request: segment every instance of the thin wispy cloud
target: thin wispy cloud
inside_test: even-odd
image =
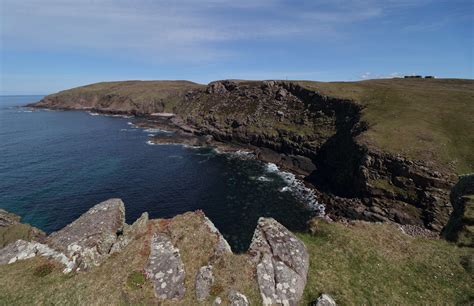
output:
[[[101,80],[141,79],[189,79],[199,82],[206,82],[220,78],[278,78],[332,80],[361,80],[363,71],[373,71],[363,78],[389,76],[392,71],[414,71],[418,74],[425,74],[472,77],[472,24],[473,8],[470,0],[198,0],[0,0],[0,92],[24,92],[24,87],[31,91],[48,92]]]
[[[156,1],[144,0],[131,1],[93,0],[2,0],[2,27],[1,36],[4,46],[16,48],[28,48],[33,45],[38,48],[54,50],[68,48],[76,48],[80,51],[93,49],[109,52],[135,54],[139,57],[148,57],[152,60],[208,60],[235,55],[232,49],[222,45],[223,43],[263,39],[276,40],[297,36],[301,39],[311,39],[336,37],[348,23],[354,23],[381,16],[385,10],[391,9],[397,1],[350,1],[346,0],[326,1],[309,1],[294,5],[287,1],[270,0],[256,1],[202,0],[198,2],[189,0],[175,1],[160,0]]]

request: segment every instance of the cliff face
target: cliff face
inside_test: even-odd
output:
[[[215,140],[255,146],[259,158],[276,163],[284,167],[306,175],[307,180],[320,190],[329,214],[335,217],[344,217],[378,221],[392,221],[403,224],[419,225],[439,232],[446,223],[452,209],[449,200],[449,191],[453,183],[453,171],[433,167],[426,161],[414,160],[359,141],[371,128],[369,123],[361,119],[366,106],[353,100],[327,95],[296,82],[270,81],[216,81],[206,87],[186,83],[174,84],[171,90],[162,84],[144,94],[140,91],[140,85],[121,86],[117,84],[110,88],[72,90],[46,97],[34,106],[43,107],[73,109],[90,109],[96,111],[146,115],[164,111],[176,113],[171,123],[200,135],[211,135]]]

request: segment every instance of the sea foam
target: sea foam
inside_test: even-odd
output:
[[[272,163],[268,163],[265,168],[266,172],[278,174],[285,182],[288,185],[280,189],[280,192],[290,192],[297,198],[301,201],[311,210],[322,216],[325,214],[325,205],[318,202],[315,192],[311,189],[305,186],[303,182],[300,180],[292,173],[280,170],[276,164]]]

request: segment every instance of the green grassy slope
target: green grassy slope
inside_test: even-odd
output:
[[[422,160],[431,163],[434,167],[452,171],[459,174],[474,171],[474,80],[448,79],[382,79],[356,82],[333,82],[329,83],[305,81],[297,81],[303,86],[320,92],[324,94],[354,100],[361,104],[365,107],[362,119],[369,123],[369,130],[360,137],[360,141],[372,146],[397,154],[401,154],[410,158]]]
[[[120,108],[120,104],[132,104],[129,109],[137,109],[146,111],[150,109],[154,109],[157,103],[162,103],[165,107],[165,111],[171,111],[178,101],[181,101],[184,94],[191,89],[203,88],[206,86],[188,81],[119,81],[115,82],[102,82],[66,90],[45,97],[53,99],[58,97],[65,101],[71,101],[72,104],[78,98],[83,98],[86,100],[93,100],[97,97],[101,97],[103,101],[107,101],[107,96],[113,97],[110,100],[115,100],[119,104],[112,104],[112,108]]]
[[[306,305],[323,293],[330,293],[340,305],[378,305],[382,304],[397,305],[448,305],[473,303],[474,297],[474,289],[472,285],[474,256],[471,249],[458,247],[443,240],[431,240],[411,237],[403,233],[393,225],[356,222],[352,225],[321,222],[313,225],[314,234],[297,234],[306,245],[310,254],[310,271],[302,305]]]

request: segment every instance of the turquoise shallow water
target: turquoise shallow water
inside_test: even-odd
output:
[[[62,228],[97,203],[112,197],[122,198],[126,205],[127,222],[131,223],[147,210],[152,218],[169,217],[188,211],[202,209],[228,240],[234,250],[241,251],[247,248],[259,216],[271,216],[293,230],[302,229],[311,214],[294,194],[284,191],[287,183],[277,172],[268,171],[266,164],[253,160],[243,160],[231,155],[219,154],[208,148],[195,149],[174,145],[147,145],[148,134],[158,132],[134,128],[129,122],[134,119],[91,115],[85,112],[71,111],[32,111],[18,106],[39,100],[42,96],[0,96],[0,207],[22,216],[23,220],[48,232]]]

